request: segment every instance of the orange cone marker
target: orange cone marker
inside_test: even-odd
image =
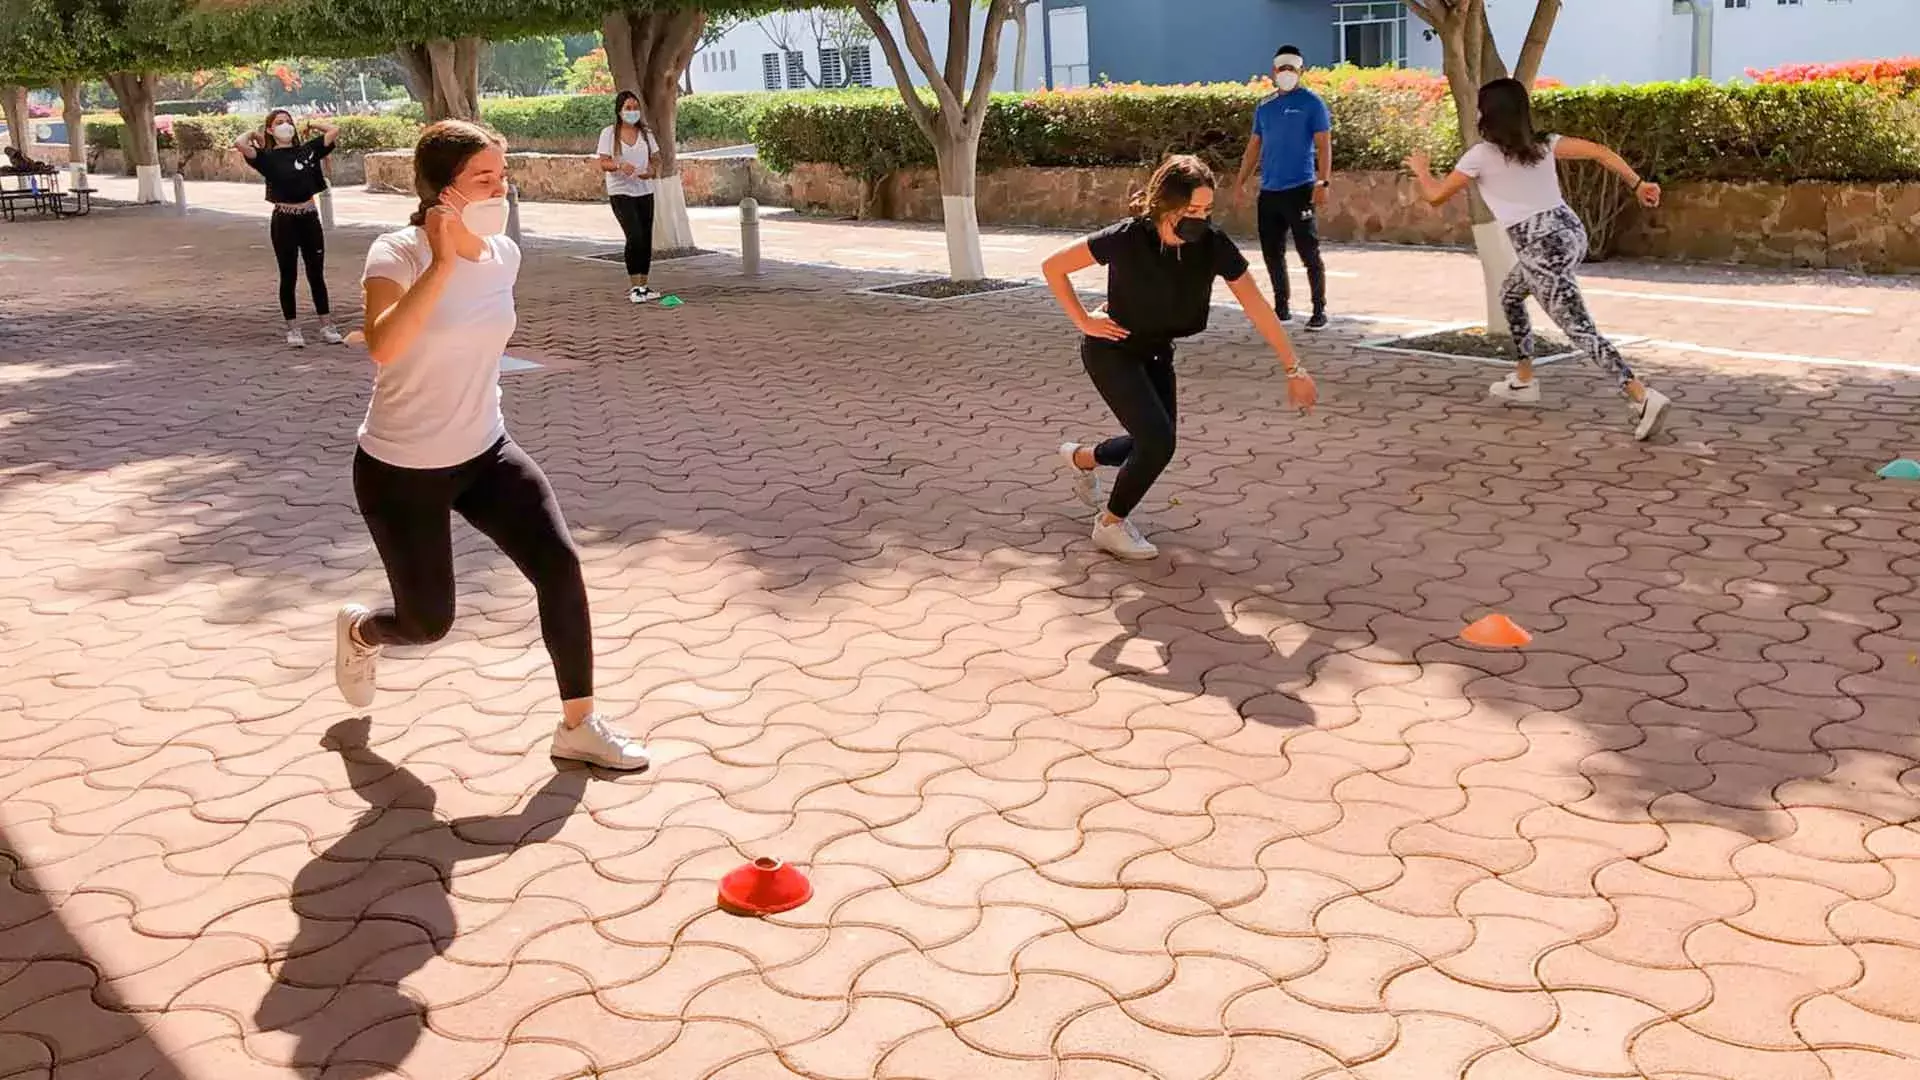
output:
[[[719,888],[718,906],[730,914],[752,916],[775,914],[796,908],[810,899],[813,893],[810,881],[796,868],[776,859],[763,857],[735,870],[722,879]]]
[[[1467,626],[1461,635],[1464,640],[1472,644],[1492,648],[1517,648],[1529,644],[1532,639],[1530,634],[1507,617],[1499,614],[1490,614]]]

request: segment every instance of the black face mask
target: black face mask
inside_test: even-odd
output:
[[[1212,226],[1208,218],[1182,217],[1176,224],[1173,230],[1176,237],[1183,243],[1196,243],[1205,239],[1211,231]]]

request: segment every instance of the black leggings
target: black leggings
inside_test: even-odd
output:
[[[610,195],[611,208],[625,236],[624,259],[626,270],[629,275],[645,276],[650,272],[653,239],[654,195],[631,196]]]
[[[1263,259],[1267,265],[1278,311],[1289,312],[1291,290],[1286,265],[1286,243],[1290,235],[1307,271],[1314,313],[1322,313],[1326,306],[1326,277],[1317,229],[1317,217],[1313,200],[1317,186],[1310,185],[1279,191],[1262,191],[1258,196],[1257,223]]]
[[[388,575],[394,606],[377,612],[359,628],[363,641],[376,645],[414,645],[440,640],[452,626],[455,602],[450,512],[456,512],[499,547],[535,586],[543,639],[553,662],[562,700],[590,697],[593,692],[592,636],[586,591],[579,558],[549,482],[537,465],[511,440],[505,437],[480,456],[447,469],[407,469],[385,463],[360,450],[353,460],[355,496]]]
[[[330,313],[329,300],[324,278],[324,233],[318,213],[290,213],[276,209],[271,216],[270,235],[279,270],[279,299],[284,319],[290,322],[296,319],[295,294],[298,259],[303,259],[316,313],[324,317]]]
[[[1086,371],[1127,434],[1105,440],[1092,451],[1098,465],[1120,467],[1109,497],[1108,511],[1117,517],[1128,517],[1170,462],[1175,451],[1177,418],[1174,354],[1172,343],[1118,343],[1088,338],[1083,341],[1081,352]]]

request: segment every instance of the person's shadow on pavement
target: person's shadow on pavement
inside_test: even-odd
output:
[[[354,791],[369,805],[349,831],[311,861],[294,880],[291,902],[300,924],[271,987],[254,1014],[259,1029],[294,1035],[293,1066],[333,1080],[365,1080],[394,1073],[421,1037],[425,1021],[421,1004],[401,991],[400,982],[449,947],[457,930],[449,892],[453,867],[463,860],[506,854],[519,845],[547,841],[556,836],[581,801],[589,774],[586,768],[568,768],[548,780],[516,814],[447,820],[434,815],[436,793],[416,776],[367,747],[369,721],[363,717],[340,722],[329,729],[321,744],[339,753]]]
[[[1212,695],[1228,702],[1242,718],[1281,727],[1313,724],[1313,711],[1287,689],[1289,683],[1304,684],[1308,679],[1303,659],[1288,658],[1271,640],[1236,628],[1229,614],[1210,595],[1183,607],[1148,598],[1137,598],[1119,605],[1113,612],[1121,630],[1096,650],[1089,663],[1113,675],[1161,690],[1194,695]],[[1127,646],[1135,642],[1151,642],[1157,655],[1157,671],[1137,649],[1129,656]],[[1196,606],[1209,609],[1202,613],[1190,610]]]

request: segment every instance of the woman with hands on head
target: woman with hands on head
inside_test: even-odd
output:
[[[450,515],[455,512],[498,545],[535,587],[542,635],[558,680],[562,713],[551,754],[616,769],[643,769],[649,760],[642,743],[594,712],[592,630],[581,562],[547,477],[506,432],[498,380],[502,353],[517,325],[513,293],[522,253],[506,235],[506,160],[503,140],[470,122],[442,121],[424,130],[414,152],[415,185],[421,201],[409,227],[375,239],[364,269],[365,344],[375,364],[374,386],[352,467],[355,496],[390,582],[393,605],[376,613],[356,603],[343,606],[336,619],[336,681],[347,702],[361,708],[373,701],[377,660],[384,646],[436,642],[449,631],[456,607]]]
[[[332,322],[324,274],[324,234],[315,197],[327,188],[321,161],[332,153],[338,138],[338,127],[310,119],[308,140],[299,143],[292,114],[283,108],[269,112],[262,127],[242,134],[234,145],[249,165],[265,178],[266,198],[275,205],[270,220],[270,237],[279,270],[279,301],[287,329],[286,340],[290,346],[303,347],[306,340],[296,321],[296,282],[299,262],[304,259],[309,286],[324,342],[336,345],[344,340]]]
[[[1249,264],[1232,240],[1211,222],[1216,185],[1212,170],[1195,156],[1175,155],[1163,162],[1133,201],[1129,217],[1056,252],[1041,267],[1055,297],[1082,335],[1081,354],[1084,368],[1126,433],[1092,446],[1069,442],[1058,448],[1073,477],[1075,495],[1098,511],[1091,536],[1095,545],[1122,559],[1151,559],[1158,554],[1129,517],[1172,458],[1176,441],[1174,342],[1207,328],[1214,277],[1223,278],[1259,333],[1272,348],[1286,377],[1289,404],[1305,412],[1318,400],[1316,384],[1300,365],[1275,311],[1248,272]],[[1068,276],[1097,263],[1108,268],[1108,302],[1095,312],[1085,310]],[[1104,507],[1095,466],[1120,468]]]
[[[1405,161],[1428,204],[1439,207],[1473,184],[1513,243],[1518,261],[1503,285],[1502,304],[1518,356],[1515,374],[1489,388],[1494,399],[1532,405],[1541,399],[1532,364],[1536,345],[1525,300],[1534,295],[1557,324],[1592,361],[1615,377],[1632,407],[1636,439],[1645,440],[1660,430],[1672,403],[1668,396],[1644,386],[1607,338],[1597,329],[1576,281],[1576,269],[1588,254],[1589,240],[1584,225],[1564,199],[1556,162],[1564,160],[1595,160],[1629,184],[1643,207],[1659,207],[1661,187],[1645,180],[1611,148],[1577,138],[1538,134],[1533,127],[1529,94],[1524,84],[1508,77],[1488,83],[1479,93],[1479,132],[1483,141],[1468,149],[1444,181],[1433,178],[1428,155],[1418,151]]]

